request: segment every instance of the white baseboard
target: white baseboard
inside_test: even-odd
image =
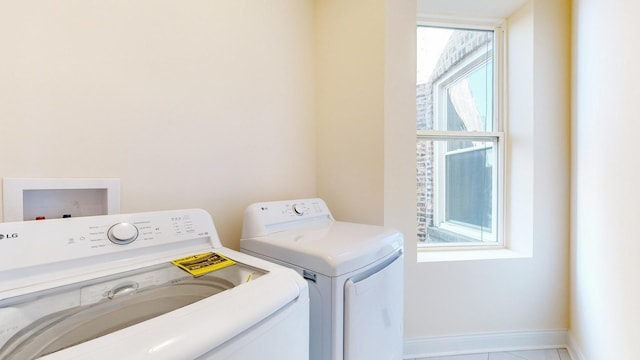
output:
[[[507,351],[518,351],[539,349],[566,348],[574,360],[587,360],[581,356],[581,352],[574,348],[574,344],[569,337],[567,330],[523,331],[473,334],[456,336],[430,337],[404,340],[404,359],[411,359],[432,356],[440,356]]]

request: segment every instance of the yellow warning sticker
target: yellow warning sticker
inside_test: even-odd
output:
[[[235,264],[235,261],[213,252],[209,252],[207,253],[199,254],[171,261],[171,263],[190,273],[192,275],[197,277],[222,268]]]

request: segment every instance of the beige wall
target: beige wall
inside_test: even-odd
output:
[[[318,136],[317,145],[317,192],[327,203],[337,220],[383,224],[384,148],[384,58],[385,54],[384,23],[385,9],[383,0],[320,0],[316,2],[317,122]]]
[[[251,0],[207,1],[148,0],[76,1],[9,0],[0,2],[0,125],[3,149],[0,153],[0,177],[113,177],[121,179],[123,212],[189,207],[202,207],[212,213],[223,241],[228,246],[237,247],[244,208],[253,201],[314,196],[316,187],[314,88],[314,55],[313,2],[296,0],[255,1]]]
[[[634,36],[640,29],[637,19],[640,15],[640,7],[637,2],[598,0],[573,0],[574,28],[573,84],[572,163],[572,239],[571,334],[576,345],[582,352],[582,359],[637,359],[640,355],[640,284],[638,280],[640,245],[637,226],[640,213],[640,193],[638,189],[640,178],[636,135],[640,130],[637,83],[640,78],[640,49]]]

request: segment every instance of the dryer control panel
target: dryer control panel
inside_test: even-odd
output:
[[[294,227],[297,225],[306,225],[314,223],[326,223],[334,220],[325,202],[319,198],[313,198],[309,199],[303,199],[267,202],[256,203],[249,206],[245,212],[243,227],[242,238],[256,237],[263,236]]]

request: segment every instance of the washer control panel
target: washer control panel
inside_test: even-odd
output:
[[[145,248],[147,252],[153,252],[155,248],[162,249],[171,244],[187,243],[195,239],[208,239],[213,247],[222,247],[211,217],[206,211],[198,209],[181,210],[128,214],[124,214],[6,223],[0,223],[0,247],[0,276],[2,271],[61,262]]]

